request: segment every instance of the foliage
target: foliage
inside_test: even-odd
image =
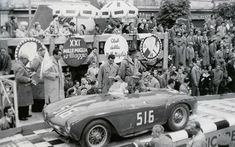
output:
[[[169,28],[171,28],[175,23],[177,19],[181,17],[184,17],[189,18],[187,17],[191,14],[190,11],[190,1],[188,0],[163,0],[160,7],[160,10],[158,14],[158,22]]]
[[[235,2],[231,3],[223,3],[218,5],[214,10],[215,13],[220,15],[223,19],[229,19],[231,18],[234,22],[235,20]]]

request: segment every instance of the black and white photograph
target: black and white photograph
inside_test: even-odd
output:
[[[235,0],[0,0],[0,147],[235,147]]]

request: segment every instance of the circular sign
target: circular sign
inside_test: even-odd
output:
[[[69,38],[65,43],[63,48],[62,55],[64,61],[67,65],[71,66],[76,67],[82,64],[87,57],[88,56],[88,52],[86,42],[81,38],[76,38],[72,37],[74,38]]]
[[[37,50],[41,48],[47,49],[46,48],[42,42],[34,38],[29,38],[25,40],[19,43],[21,44],[17,45],[15,52],[15,59],[17,60],[19,59],[19,55],[24,54],[28,55],[30,63],[32,61],[37,54]]]
[[[150,36],[145,38],[141,41],[140,48],[142,54],[145,59],[150,60],[155,60],[158,56],[161,50],[162,50],[162,46],[161,41],[156,35],[152,35]]]
[[[127,55],[128,49],[128,44],[126,40],[123,36],[119,35],[114,35],[110,37],[109,37],[105,43],[104,49],[105,55],[107,55],[111,54],[115,55],[115,59],[114,62],[117,63],[121,62],[126,55]]]

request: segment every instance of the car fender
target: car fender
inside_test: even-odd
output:
[[[83,135],[84,130],[88,124],[92,122],[92,121],[99,120],[103,120],[107,122],[111,127],[113,132],[114,131],[118,133],[118,135],[120,135],[115,125],[113,125],[112,120],[108,119],[110,118],[106,116],[102,116],[94,117],[96,116],[91,116],[87,118],[82,120],[83,121],[79,121],[72,123],[71,124],[71,128],[70,135],[75,139],[78,141],[80,140],[82,135]]]
[[[195,106],[196,98],[191,96],[185,95],[180,95],[180,96],[179,98],[179,94],[178,96],[174,96],[168,100],[167,104],[166,105],[166,117],[169,118],[171,114],[171,112],[174,106],[178,105],[179,104],[183,104],[187,105],[190,111],[191,112],[192,112]]]

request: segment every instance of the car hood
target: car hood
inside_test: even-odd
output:
[[[46,121],[50,120],[51,122],[55,122],[59,125],[64,125],[67,120],[74,117],[79,114],[82,115],[82,113],[87,113],[88,107],[90,111],[92,109],[97,109],[96,113],[101,108],[106,106],[106,105],[112,101],[116,100],[114,99],[112,99],[106,95],[102,94],[98,95],[99,94],[95,95],[79,96],[68,98],[67,98],[58,102],[53,103],[44,108],[44,118],[46,114]],[[121,97],[117,97],[120,99],[121,99]]]

